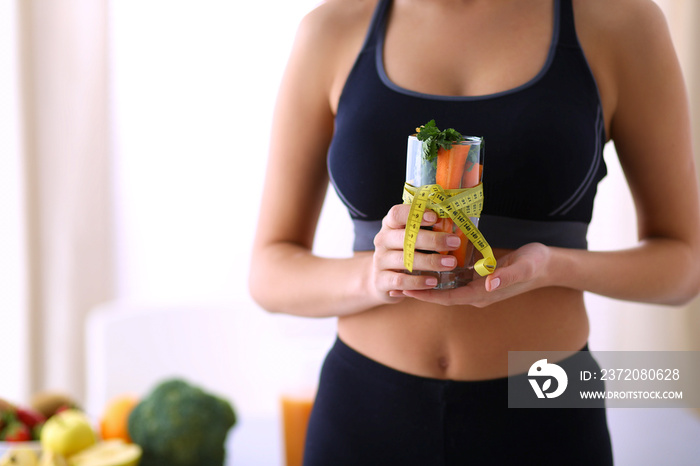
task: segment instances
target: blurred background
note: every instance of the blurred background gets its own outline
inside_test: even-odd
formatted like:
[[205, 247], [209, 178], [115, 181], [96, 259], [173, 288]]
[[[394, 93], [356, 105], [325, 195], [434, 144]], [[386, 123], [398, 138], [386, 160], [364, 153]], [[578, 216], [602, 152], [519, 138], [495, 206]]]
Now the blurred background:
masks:
[[[0, 397], [21, 402], [38, 390], [53, 389], [71, 393], [96, 415], [108, 397], [125, 390], [142, 391], [156, 376], [185, 373], [233, 400], [244, 422], [278, 417], [279, 395], [284, 391], [312, 386], [323, 355], [334, 339], [334, 320], [271, 316], [252, 303], [247, 292], [247, 273], [268, 144], [271, 116], [278, 85], [298, 23], [318, 0], [244, 2], [240, 0], [0, 0]], [[700, 350], [700, 301], [678, 308], [633, 304], [587, 295], [591, 318], [590, 347], [594, 350]], [[667, 458], [666, 464], [698, 464], [698, 413], [682, 410], [628, 410], [611, 410], [611, 428], [620, 464], [658, 464], [653, 458]], [[605, 154], [610, 173], [602, 183], [589, 235], [590, 249], [622, 248], [635, 242], [635, 214], [611, 144]], [[695, 148], [700, 147], [700, 3], [695, 0], [658, 0], [668, 19], [688, 84], [694, 118]], [[351, 224], [331, 189], [326, 201], [314, 250], [321, 255], [339, 257], [351, 254]], [[633, 448], [624, 443], [633, 438], [646, 439]]]

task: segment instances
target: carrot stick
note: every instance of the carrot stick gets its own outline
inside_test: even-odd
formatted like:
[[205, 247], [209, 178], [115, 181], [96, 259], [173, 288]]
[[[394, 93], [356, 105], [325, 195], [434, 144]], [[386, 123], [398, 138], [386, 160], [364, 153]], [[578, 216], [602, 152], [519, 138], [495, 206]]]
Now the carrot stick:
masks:
[[[468, 162], [468, 156], [471, 145], [453, 145], [451, 149], [447, 150], [440, 148], [438, 151], [436, 177], [436, 183], [440, 185], [443, 189], [456, 189], [476, 186], [480, 179], [481, 165], [475, 166], [473, 162]], [[455, 256], [459, 267], [465, 267], [467, 253], [469, 242], [465, 235], [457, 228], [457, 233], [462, 241], [460, 246], [457, 250], [451, 251], [440, 251], [441, 254], [451, 254]], [[454, 225], [451, 219], [440, 219], [433, 227], [433, 231], [450, 232], [454, 232]], [[471, 164], [472, 166], [465, 169], [465, 164]]]
[[436, 179], [436, 183], [440, 185], [443, 189], [457, 189], [462, 187], [462, 179], [469, 152], [470, 146], [466, 145], [459, 145], [455, 144], [449, 151], [441, 148], [438, 150]]
[[[453, 145], [449, 151], [442, 148], [438, 149], [436, 176], [436, 183], [440, 185], [443, 189], [456, 189], [461, 187], [462, 177], [470, 146], [457, 145]], [[454, 228], [452, 219], [446, 218], [438, 221], [433, 227], [434, 231], [448, 232], [452, 233]], [[450, 253], [456, 256], [458, 262], [464, 262], [464, 258], [461, 251], [462, 245], [459, 249], [451, 252], [447, 251], [440, 251], [441, 255]]]
[[467, 167], [464, 173], [462, 180], [461, 188], [468, 188], [476, 186], [480, 183], [483, 165], [471, 162], [467, 162]]

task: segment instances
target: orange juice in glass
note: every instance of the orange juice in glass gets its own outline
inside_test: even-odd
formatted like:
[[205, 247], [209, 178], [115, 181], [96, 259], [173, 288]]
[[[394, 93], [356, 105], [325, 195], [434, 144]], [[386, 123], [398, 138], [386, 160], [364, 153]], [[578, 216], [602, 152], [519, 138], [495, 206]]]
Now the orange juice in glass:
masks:
[[[437, 155], [430, 158], [426, 157], [425, 143], [414, 134], [408, 137], [407, 153], [406, 182], [416, 187], [438, 183], [443, 189], [455, 189], [475, 187], [482, 182], [484, 151], [484, 141], [482, 137], [462, 136], [460, 140], [452, 143], [449, 149], [441, 148], [437, 149]], [[412, 274], [433, 276], [438, 279], [437, 289], [449, 289], [465, 285], [474, 279], [474, 246], [450, 218], [440, 218], [432, 228], [435, 231], [452, 232], [460, 236], [462, 242], [459, 249], [452, 251], [443, 251], [439, 253], [454, 255], [458, 261], [454, 270], [442, 272], [413, 270]], [[478, 227], [479, 217], [469, 217], [474, 226]]]
[[284, 441], [285, 463], [286, 466], [300, 466], [302, 465], [307, 426], [313, 404], [314, 398], [312, 393], [296, 393], [294, 394], [283, 394], [281, 397], [281, 405]]

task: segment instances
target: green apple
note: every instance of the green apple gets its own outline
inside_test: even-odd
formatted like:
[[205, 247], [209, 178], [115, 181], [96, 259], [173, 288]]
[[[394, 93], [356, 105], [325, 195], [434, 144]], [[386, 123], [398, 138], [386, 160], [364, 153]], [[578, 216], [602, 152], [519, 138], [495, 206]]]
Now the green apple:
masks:
[[68, 457], [95, 444], [97, 440], [96, 434], [89, 420], [82, 411], [74, 409], [70, 409], [61, 412], [53, 416], [47, 420], [42, 429], [40, 437], [42, 448], [59, 454]]
[[125, 443], [123, 440], [116, 439], [100, 442], [84, 450], [70, 458], [70, 462], [71, 466], [135, 466], [139, 463], [142, 453], [141, 449], [137, 444]]

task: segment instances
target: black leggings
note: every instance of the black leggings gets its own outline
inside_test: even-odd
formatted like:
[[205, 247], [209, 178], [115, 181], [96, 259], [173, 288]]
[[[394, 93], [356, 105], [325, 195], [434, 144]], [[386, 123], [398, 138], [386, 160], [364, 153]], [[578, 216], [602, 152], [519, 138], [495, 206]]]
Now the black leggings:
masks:
[[[612, 465], [612, 454], [604, 407], [577, 409], [522, 409], [508, 408], [508, 378], [469, 382], [444, 380], [416, 376], [398, 371], [376, 362], [355, 351], [338, 339], [327, 356], [321, 372], [319, 388], [309, 424], [304, 462], [304, 466], [331, 466], [397, 465], [406, 466], [476, 465]], [[597, 366], [589, 352], [585, 348], [570, 358], [589, 358]]]

